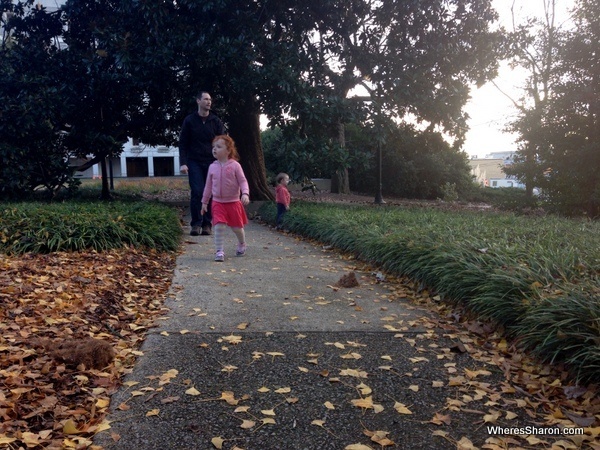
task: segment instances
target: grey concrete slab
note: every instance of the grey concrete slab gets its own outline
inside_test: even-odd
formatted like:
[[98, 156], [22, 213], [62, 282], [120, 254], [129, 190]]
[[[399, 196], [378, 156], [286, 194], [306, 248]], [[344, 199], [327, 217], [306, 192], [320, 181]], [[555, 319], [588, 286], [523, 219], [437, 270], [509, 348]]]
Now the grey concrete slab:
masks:
[[[143, 355], [111, 401], [111, 429], [96, 435], [95, 443], [107, 449], [293, 449], [340, 449], [359, 444], [373, 448], [383, 448], [368, 435], [375, 432], [396, 443], [392, 448], [415, 449], [455, 449], [459, 440], [466, 436], [479, 446], [489, 438], [481, 422], [482, 414], [491, 408], [485, 389], [501, 383], [502, 375], [496, 367], [449, 350], [457, 338], [437, 327], [433, 313], [391, 296], [389, 283], [378, 283], [375, 276], [361, 264], [334, 251], [252, 222], [247, 227], [248, 252], [244, 257], [231, 256], [236, 243], [232, 233], [227, 232], [227, 260], [223, 263], [213, 262], [213, 237], [185, 237], [185, 252], [179, 256], [167, 308], [171, 310], [149, 334], [142, 347]], [[465, 372], [485, 369], [485, 388], [476, 382], [451, 385], [448, 378]], [[337, 289], [332, 288], [343, 275], [354, 270], [361, 286]], [[468, 407], [453, 407], [452, 401], [469, 394]], [[431, 422], [438, 415], [452, 421], [445, 425]]]

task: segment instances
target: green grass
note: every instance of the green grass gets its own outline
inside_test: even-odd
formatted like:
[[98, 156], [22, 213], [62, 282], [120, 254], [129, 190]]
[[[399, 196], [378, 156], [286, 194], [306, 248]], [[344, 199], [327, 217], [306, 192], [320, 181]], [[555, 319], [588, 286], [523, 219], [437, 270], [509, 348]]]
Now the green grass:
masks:
[[[359, 259], [376, 264], [393, 273], [409, 276], [422, 282], [448, 302], [463, 306], [481, 318], [495, 322], [511, 338], [544, 361], [566, 364], [574, 377], [581, 382], [600, 382], [600, 222], [564, 219], [552, 216], [532, 218], [503, 213], [454, 212], [370, 206], [348, 206], [317, 203], [296, 202], [284, 222], [288, 229], [355, 254]], [[262, 218], [274, 223], [275, 206], [267, 203], [260, 211]]]
[[30, 202], [7, 204], [0, 204], [0, 252], [7, 254], [42, 253], [61, 251], [104, 250], [128, 246], [153, 248], [162, 251], [172, 251], [178, 248], [181, 235], [178, 211], [158, 203], [129, 201], [99, 202], [72, 201], [61, 203], [49, 203]]

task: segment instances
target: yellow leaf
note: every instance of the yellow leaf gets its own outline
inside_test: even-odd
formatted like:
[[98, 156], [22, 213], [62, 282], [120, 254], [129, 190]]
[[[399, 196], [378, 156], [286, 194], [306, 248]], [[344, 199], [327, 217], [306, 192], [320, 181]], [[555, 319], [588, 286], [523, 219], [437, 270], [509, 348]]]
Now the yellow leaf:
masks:
[[248, 420], [243, 420], [243, 423], [239, 426], [244, 429], [249, 429], [255, 426], [256, 423], [254, 421]]
[[0, 436], [0, 444], [6, 444], [4, 445], [10, 444], [16, 441], [16, 438], [11, 438], [4, 435]]
[[358, 443], [356, 444], [351, 444], [345, 447], [344, 450], [373, 450], [372, 448], [363, 444]]
[[238, 367], [231, 365], [227, 365], [222, 368], [221, 371], [226, 372], [233, 372], [233, 371], [238, 369]]
[[432, 383], [432, 387], [437, 388], [443, 387], [444, 385], [445, 384], [441, 381], [433, 381]]
[[324, 405], [327, 409], [334, 410], [335, 408], [335, 406], [330, 402], [328, 401], [324, 403]]
[[99, 398], [96, 402], [95, 406], [100, 409], [108, 407], [110, 404], [110, 399], [104, 398]]
[[160, 409], [156, 408], [158, 409], [153, 409], [149, 411], [146, 413], [146, 417], [157, 416], [159, 415]]
[[354, 369], [344, 369], [340, 371], [340, 375], [344, 376], [348, 376], [360, 378], [367, 378], [367, 373], [363, 371], [359, 371]]
[[237, 405], [239, 402], [239, 400], [236, 400], [233, 392], [229, 391], [226, 391], [222, 392], [220, 400], [224, 400], [229, 404], [233, 406]]
[[270, 392], [270, 389], [266, 387], [262, 387], [258, 389], [258, 393], [259, 392], [263, 393]]
[[519, 416], [518, 415], [510, 411], [507, 411], [506, 414], [506, 419], [510, 420], [514, 419]]
[[361, 382], [357, 387], [361, 392], [361, 394], [365, 396], [371, 394], [372, 392], [371, 388], [365, 384]]
[[409, 389], [413, 391], [414, 392], [418, 392], [419, 390], [419, 386], [417, 385], [412, 385], [408, 387], [410, 388]]
[[188, 395], [195, 396], [202, 394], [194, 387], [192, 387], [188, 389], [184, 392]]
[[234, 411], [235, 413], [246, 412], [250, 409], [250, 406], [239, 406], [241, 407], [237, 407]]
[[456, 444], [456, 446], [457, 450], [477, 450], [477, 449], [469, 439], [465, 437], [462, 437]]
[[297, 368], [302, 372], [307, 373], [309, 372], [309, 369], [305, 368], [300, 366], [300, 367]]
[[276, 352], [267, 352], [266, 354], [274, 357], [279, 356], [285, 356], [285, 354], [284, 353]]
[[242, 342], [242, 336], [232, 335], [230, 335], [220, 338], [224, 341], [229, 343], [233, 345], [240, 344], [238, 343]]
[[180, 334], [184, 335], [189, 333], [190, 331], [186, 329], [183, 330], [182, 331], [181, 329]]
[[21, 440], [28, 446], [26, 447], [31, 447], [39, 445], [39, 437], [37, 434], [29, 432], [23, 432], [22, 435]]
[[220, 449], [224, 448], [223, 447], [223, 443], [226, 441], [223, 439], [219, 436], [220, 437], [213, 437], [211, 440], [211, 442], [215, 448]]
[[241, 329], [239, 330], [243, 330], [247, 328], [249, 324], [247, 323], [241, 323], [239, 324], [238, 324], [236, 328]]
[[298, 398], [294, 397], [287, 397], [286, 400], [288, 403], [293, 404], [298, 402], [299, 400]]
[[323, 426], [325, 422], [326, 421], [320, 420], [314, 420], [310, 423], [313, 425], [316, 425], [322, 427], [323, 427]]
[[282, 393], [287, 393], [291, 392], [291, 388], [289, 387], [283, 387], [285, 388], [281, 388], [274, 391], [275, 393], [279, 393], [284, 394]]
[[269, 410], [261, 410], [261, 413], [264, 415], [270, 416], [274, 416], [276, 415], [273, 409]]
[[406, 414], [408, 415], [413, 413], [403, 404], [399, 402], [395, 402], [394, 408], [398, 413], [402, 414]]
[[373, 407], [375, 413], [377, 414], [383, 411], [384, 409], [384, 407], [380, 404], [374, 404]]
[[268, 418], [262, 418], [263, 425], [264, 424], [276, 424], [275, 420], [272, 418], [266, 417]]
[[492, 413], [484, 415], [483, 420], [487, 423], [494, 423], [500, 418], [501, 414], [501, 412], [497, 411], [492, 412]]
[[110, 424], [111, 422], [105, 419], [97, 426], [96, 433], [98, 433], [107, 430], [111, 428]]
[[429, 360], [427, 358], [423, 357], [412, 357], [414, 358], [409, 358], [411, 362], [415, 363], [422, 362], [428, 362]]
[[63, 433], [68, 435], [73, 434], [77, 434], [81, 432], [77, 429], [77, 426], [73, 420], [69, 419], [64, 423], [63, 428]]
[[388, 355], [384, 355], [380, 357], [382, 358], [380, 359], [382, 359], [390, 361], [392, 360], [392, 357]]
[[370, 396], [363, 399], [355, 399], [351, 400], [351, 403], [355, 406], [362, 408], [370, 409], [373, 408], [373, 404], [372, 397]]

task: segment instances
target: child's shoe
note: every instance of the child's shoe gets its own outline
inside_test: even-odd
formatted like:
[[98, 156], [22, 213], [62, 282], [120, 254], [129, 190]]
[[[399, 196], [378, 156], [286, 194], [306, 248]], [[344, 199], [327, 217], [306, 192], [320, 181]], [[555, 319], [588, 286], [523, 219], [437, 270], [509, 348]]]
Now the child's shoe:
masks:
[[238, 244], [237, 247], [236, 252], [236, 256], [244, 256], [246, 252], [246, 249], [247, 247], [245, 243], [241, 244]]
[[223, 262], [225, 259], [225, 255], [223, 251], [217, 251], [215, 255], [215, 259], [213, 259], [217, 262]]

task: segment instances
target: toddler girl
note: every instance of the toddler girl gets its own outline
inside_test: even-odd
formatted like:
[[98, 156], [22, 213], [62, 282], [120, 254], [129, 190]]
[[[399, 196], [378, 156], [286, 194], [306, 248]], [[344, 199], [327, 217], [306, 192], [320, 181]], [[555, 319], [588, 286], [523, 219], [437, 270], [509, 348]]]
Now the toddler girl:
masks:
[[290, 207], [291, 197], [287, 186], [290, 180], [289, 176], [285, 173], [279, 173], [276, 178], [276, 202], [277, 208], [276, 229], [281, 231], [283, 217]]
[[209, 166], [207, 178], [202, 198], [202, 214], [208, 211], [208, 202], [212, 196], [212, 219], [216, 252], [215, 261], [221, 262], [225, 260], [224, 247], [224, 235], [226, 226], [230, 226], [238, 240], [236, 256], [245, 256], [246, 248], [244, 226], [248, 221], [244, 208], [249, 202], [249, 186], [239, 161], [239, 156], [233, 139], [226, 135], [219, 135], [212, 140], [212, 152], [216, 160]]

